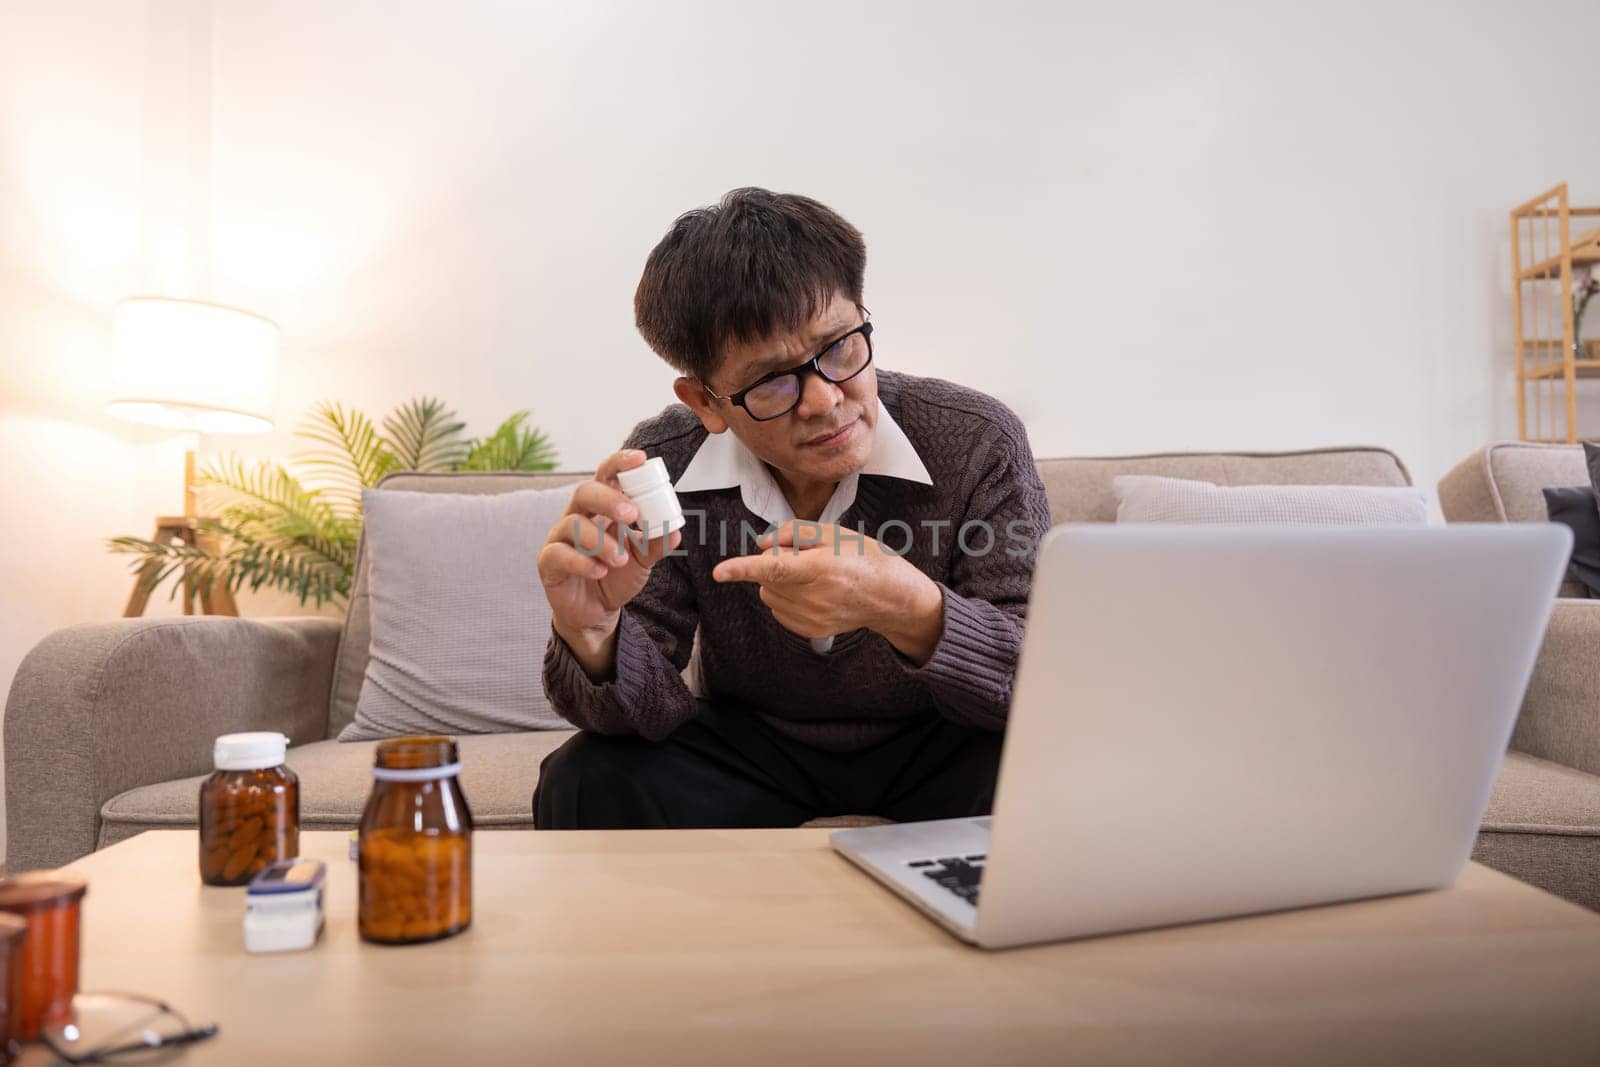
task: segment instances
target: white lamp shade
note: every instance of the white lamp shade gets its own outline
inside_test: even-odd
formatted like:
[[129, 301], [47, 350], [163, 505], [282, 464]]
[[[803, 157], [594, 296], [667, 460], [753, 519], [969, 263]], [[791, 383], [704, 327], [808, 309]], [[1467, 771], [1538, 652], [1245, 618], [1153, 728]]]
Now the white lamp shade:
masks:
[[235, 433], [270, 431], [278, 347], [278, 327], [266, 318], [219, 305], [183, 300], [141, 297], [124, 300], [117, 306], [113, 325], [114, 391], [107, 412], [128, 419], [185, 431]]

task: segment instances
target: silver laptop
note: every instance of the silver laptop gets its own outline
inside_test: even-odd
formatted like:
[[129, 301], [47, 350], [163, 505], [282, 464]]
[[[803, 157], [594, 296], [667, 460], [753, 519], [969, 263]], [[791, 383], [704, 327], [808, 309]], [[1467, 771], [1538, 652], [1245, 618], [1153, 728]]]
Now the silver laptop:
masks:
[[1040, 545], [992, 816], [850, 829], [833, 832], [832, 846], [963, 940], [996, 948], [1440, 887], [1452, 884], [1467, 860], [1541, 643], [1570, 549], [1571, 533], [1563, 524], [1459, 525], [1431, 529], [1104, 525], [1056, 527]]

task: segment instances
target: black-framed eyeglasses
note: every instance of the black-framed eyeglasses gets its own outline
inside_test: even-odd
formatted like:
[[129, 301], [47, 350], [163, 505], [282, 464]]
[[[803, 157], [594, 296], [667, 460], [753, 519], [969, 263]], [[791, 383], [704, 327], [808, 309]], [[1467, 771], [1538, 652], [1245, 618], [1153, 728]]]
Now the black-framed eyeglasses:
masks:
[[44, 1028], [40, 1036], [55, 1055], [69, 1064], [116, 1063], [165, 1059], [182, 1047], [215, 1035], [219, 1028], [214, 1024], [193, 1027], [185, 1016], [161, 1000], [136, 994], [114, 993], [79, 993], [74, 996], [68, 1017]]
[[845, 382], [862, 372], [872, 361], [872, 324], [869, 320], [844, 334], [826, 343], [820, 351], [800, 364], [768, 373], [746, 388], [726, 396], [719, 395], [702, 382], [709, 396], [741, 406], [754, 421], [766, 421], [783, 416], [798, 406], [804, 390], [804, 376], [812, 372], [834, 385]]

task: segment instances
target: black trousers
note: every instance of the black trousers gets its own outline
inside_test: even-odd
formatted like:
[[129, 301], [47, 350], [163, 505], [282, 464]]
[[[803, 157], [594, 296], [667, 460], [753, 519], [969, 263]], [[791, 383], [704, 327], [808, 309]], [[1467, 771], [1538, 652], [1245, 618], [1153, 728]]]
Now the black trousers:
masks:
[[900, 732], [866, 750], [844, 753], [823, 751], [786, 737], [751, 710], [699, 700], [699, 714], [659, 742], [581, 732], [543, 759], [532, 805], [538, 829], [716, 828], [796, 826], [816, 817], [847, 814], [878, 815], [898, 822], [989, 814], [1004, 734], [962, 727], [936, 716], [915, 720]]

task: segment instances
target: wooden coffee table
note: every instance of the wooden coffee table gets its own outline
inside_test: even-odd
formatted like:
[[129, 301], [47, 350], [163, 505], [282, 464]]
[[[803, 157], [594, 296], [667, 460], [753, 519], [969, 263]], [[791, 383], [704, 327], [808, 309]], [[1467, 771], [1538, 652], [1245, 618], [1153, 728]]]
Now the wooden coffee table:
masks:
[[[1080, 1063], [1600, 1063], [1600, 917], [1475, 864], [1450, 890], [991, 954], [958, 943], [828, 849], [825, 829], [650, 832], [480, 832], [475, 838], [475, 923], [463, 936], [426, 946], [380, 947], [360, 943], [355, 928], [356, 872], [343, 833], [303, 833], [303, 851], [329, 864], [328, 929], [313, 951], [254, 957], [242, 949], [243, 890], [206, 889], [198, 881], [193, 831], [150, 832], [73, 864], [91, 880], [85, 907], [84, 987], [162, 996], [196, 1021], [219, 1021], [220, 1035], [188, 1051], [178, 1063], [527, 1063], [579, 1067], [610, 1063], [775, 1065]], [[49, 1059], [33, 1046], [22, 1063]]]

